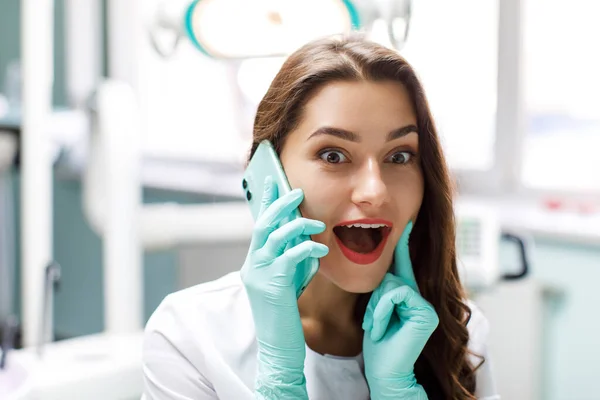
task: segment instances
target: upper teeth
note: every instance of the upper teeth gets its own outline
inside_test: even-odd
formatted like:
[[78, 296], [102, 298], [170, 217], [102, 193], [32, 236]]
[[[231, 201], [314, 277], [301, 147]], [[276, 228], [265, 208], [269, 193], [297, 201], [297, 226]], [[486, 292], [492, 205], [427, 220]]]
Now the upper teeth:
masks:
[[347, 227], [352, 227], [369, 228], [379, 228], [387, 226], [384, 224], [362, 224], [358, 223], [356, 224], [344, 225]]

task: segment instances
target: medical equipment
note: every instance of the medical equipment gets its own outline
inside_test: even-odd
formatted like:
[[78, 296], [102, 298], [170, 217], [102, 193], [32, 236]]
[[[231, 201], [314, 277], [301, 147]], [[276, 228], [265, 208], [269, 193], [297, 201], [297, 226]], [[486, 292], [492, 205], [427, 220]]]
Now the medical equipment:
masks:
[[90, 97], [101, 81], [103, 74], [103, 40], [104, 32], [102, 15], [104, 0], [64, 0], [64, 33], [65, 43], [64, 47], [65, 55], [65, 75], [68, 102], [71, 107], [80, 110], [84, 108]]
[[[518, 280], [528, 275], [530, 266], [530, 238], [503, 230], [500, 225], [500, 216], [498, 207], [492, 203], [470, 199], [463, 196], [455, 200], [456, 238], [457, 266], [461, 280], [471, 294], [484, 292], [500, 282]], [[513, 271], [504, 271], [499, 264], [500, 254], [500, 245], [504, 242], [516, 246], [519, 256], [520, 265]]]
[[[268, 141], [264, 141], [259, 144], [243, 176], [242, 187], [244, 191], [246, 199], [249, 205], [254, 219], [258, 219], [262, 204], [262, 194], [265, 190], [265, 180], [268, 176], [276, 186], [279, 196], [283, 196], [292, 190], [278, 156], [272, 144]], [[319, 266], [319, 262], [317, 258], [308, 258], [295, 267], [294, 284], [297, 291], [298, 299], [318, 270]], [[302, 217], [300, 210], [296, 208], [285, 218], [280, 223], [281, 226], [291, 221]], [[290, 243], [287, 247], [293, 247], [306, 240], [310, 240], [310, 236], [306, 235], [300, 235], [298, 239]]]
[[43, 300], [44, 311], [42, 317], [40, 337], [42, 338], [42, 342], [38, 343], [37, 351], [40, 356], [43, 354], [45, 344], [54, 341], [53, 324], [51, 318], [53, 314], [51, 311], [54, 306], [53, 296], [55, 288], [58, 286], [60, 280], [61, 268], [57, 262], [51, 262], [45, 269], [44, 289]]
[[0, 372], [0, 399], [5, 400], [53, 400], [76, 399], [96, 400], [117, 399], [139, 399], [143, 390], [141, 358], [142, 354], [141, 344], [142, 340], [141, 333], [126, 335], [113, 335], [97, 334], [56, 342], [46, 346], [43, 357], [40, 358], [35, 348], [13, 350], [8, 356], [6, 370]]
[[21, 164], [21, 234], [22, 286], [23, 300], [23, 342], [25, 346], [37, 345], [40, 341], [42, 307], [43, 303], [41, 299], [44, 282], [44, 269], [52, 259], [52, 177], [53, 163], [50, 145], [50, 139], [46, 129], [51, 110], [53, 77], [53, 13], [43, 10], [53, 10], [53, 0], [38, 1], [34, 0], [25, 0], [21, 2], [22, 28], [21, 63], [23, 73], [22, 92], [22, 123], [20, 156]]
[[149, 37], [157, 53], [166, 58], [172, 56], [183, 38], [187, 38], [199, 50], [207, 56], [219, 59], [244, 59], [287, 55], [305, 43], [315, 38], [358, 31], [370, 34], [375, 30], [382, 30], [386, 43], [400, 50], [407, 38], [411, 11], [411, 0], [306, 0], [302, 1], [288, 0], [283, 1], [261, 0], [205, 0], [201, 1], [181, 0], [169, 0], [159, 3], [148, 27]]
[[2, 325], [2, 329], [0, 339], [0, 370], [4, 369], [6, 365], [7, 354], [12, 348], [14, 342], [14, 338], [16, 334], [17, 325], [15, 317], [8, 317]]
[[501, 276], [499, 264], [499, 249], [501, 234], [499, 216], [496, 208], [476, 201], [470, 201], [460, 198], [455, 201], [457, 265], [461, 279], [470, 291], [484, 290], [497, 283]]

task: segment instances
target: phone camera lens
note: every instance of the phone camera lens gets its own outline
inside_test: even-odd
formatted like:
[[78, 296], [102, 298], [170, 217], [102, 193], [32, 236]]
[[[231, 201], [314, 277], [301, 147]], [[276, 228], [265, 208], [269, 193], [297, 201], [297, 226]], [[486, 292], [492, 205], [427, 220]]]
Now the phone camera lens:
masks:
[[243, 179], [242, 183], [243, 189], [246, 189], [248, 187], [248, 183], [247, 183], [246, 179]]
[[248, 201], [250, 201], [252, 197], [252, 195], [250, 191], [246, 192], [246, 197]]

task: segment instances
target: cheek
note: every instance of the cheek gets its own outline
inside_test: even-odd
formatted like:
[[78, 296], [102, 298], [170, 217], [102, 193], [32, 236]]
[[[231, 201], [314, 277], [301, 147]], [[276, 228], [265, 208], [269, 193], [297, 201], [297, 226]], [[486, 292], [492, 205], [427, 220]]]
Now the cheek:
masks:
[[328, 224], [330, 219], [334, 216], [340, 202], [344, 197], [342, 193], [344, 189], [340, 187], [339, 182], [324, 182], [318, 179], [313, 179], [301, 185], [305, 195], [304, 200], [300, 206], [300, 211], [304, 217], [319, 220]]
[[[340, 183], [344, 183], [338, 179], [328, 179], [317, 171], [312, 174], [312, 179], [299, 180], [296, 187], [302, 187], [305, 197], [299, 208], [303, 217], [324, 222], [327, 227], [326, 231], [321, 234], [311, 236], [314, 241], [330, 246], [334, 245], [334, 237], [331, 229], [339, 212], [343, 207], [342, 203], [348, 199], [350, 195], [344, 195], [344, 188]], [[290, 179], [290, 184], [293, 184]]]
[[423, 201], [424, 189], [424, 183], [422, 175], [418, 169], [409, 173], [396, 175], [389, 181], [393, 182], [388, 186], [392, 203], [397, 207], [398, 216], [403, 219], [416, 219]]
[[338, 205], [344, 197], [344, 192], [343, 181], [335, 178], [329, 177], [317, 168], [308, 163], [306, 163], [301, 167], [302, 173], [293, 174], [288, 175], [288, 179], [292, 188], [302, 188], [304, 195], [304, 199], [300, 206], [300, 210], [303, 216], [307, 218], [319, 220], [327, 224], [329, 219], [333, 216]]

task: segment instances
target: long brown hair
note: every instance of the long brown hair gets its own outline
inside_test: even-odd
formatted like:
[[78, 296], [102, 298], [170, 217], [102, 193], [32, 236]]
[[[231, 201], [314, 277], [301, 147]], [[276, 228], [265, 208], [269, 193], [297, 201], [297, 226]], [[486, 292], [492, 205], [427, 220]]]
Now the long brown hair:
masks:
[[469, 336], [466, 326], [472, 312], [465, 302], [465, 294], [458, 275], [455, 257], [455, 226], [452, 202], [452, 190], [449, 174], [436, 129], [422, 85], [411, 66], [397, 52], [352, 34], [352, 36], [323, 39], [312, 42], [299, 49], [286, 60], [258, 107], [254, 123], [253, 140], [250, 158], [262, 140], [269, 139], [280, 154], [287, 134], [297, 126], [304, 106], [317, 89], [333, 81], [396, 81], [402, 83], [409, 91], [417, 116], [422, 171], [424, 176], [424, 196], [417, 220], [412, 232], [409, 246], [419, 288], [424, 298], [434, 306], [440, 322], [416, 363], [415, 372], [418, 381], [425, 389], [430, 399], [475, 399], [475, 367], [469, 364], [467, 347]]

